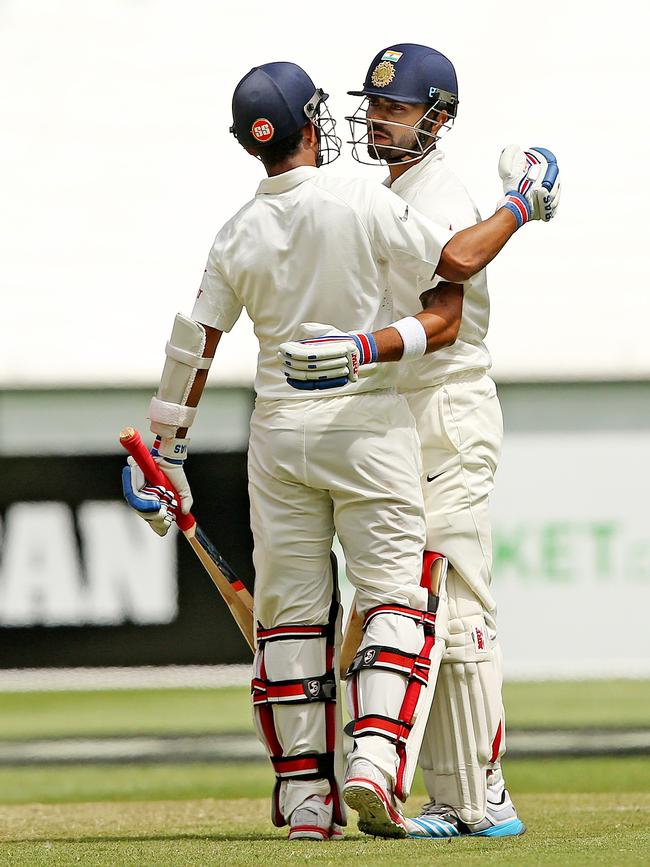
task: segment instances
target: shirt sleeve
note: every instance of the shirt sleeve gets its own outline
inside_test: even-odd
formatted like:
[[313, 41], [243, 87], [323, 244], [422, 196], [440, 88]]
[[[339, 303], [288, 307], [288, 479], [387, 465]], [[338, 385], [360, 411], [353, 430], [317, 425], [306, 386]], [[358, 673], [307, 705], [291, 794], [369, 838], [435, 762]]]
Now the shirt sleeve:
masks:
[[192, 312], [192, 319], [225, 332], [229, 332], [240, 316], [243, 306], [229, 282], [220, 263], [218, 255], [214, 246], [210, 252], [206, 267]]
[[454, 233], [431, 221], [391, 191], [382, 186], [377, 191], [370, 216], [369, 231], [375, 248], [381, 257], [414, 275], [414, 287], [419, 295], [425, 286], [431, 286], [434, 279], [434, 275], [443, 249]]

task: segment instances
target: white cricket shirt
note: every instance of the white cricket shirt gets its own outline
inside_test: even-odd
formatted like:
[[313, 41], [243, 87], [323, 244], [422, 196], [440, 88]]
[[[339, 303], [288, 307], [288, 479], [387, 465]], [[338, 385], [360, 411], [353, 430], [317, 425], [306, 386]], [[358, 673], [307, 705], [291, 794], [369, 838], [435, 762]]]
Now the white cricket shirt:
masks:
[[[385, 327], [395, 319], [389, 276], [391, 269], [399, 266], [402, 293], [410, 309], [417, 309], [419, 296], [431, 283], [442, 249], [453, 234], [413, 212], [405, 214], [405, 202], [382, 185], [366, 180], [333, 177], [319, 169], [304, 166], [260, 182], [255, 198], [243, 207], [216, 235], [192, 314], [193, 319], [223, 331], [230, 331], [244, 307], [253, 323], [260, 347], [255, 385], [259, 397], [277, 399], [333, 396], [333, 390], [298, 391], [287, 385], [276, 353], [281, 342], [304, 337], [300, 327], [303, 322], [323, 322], [345, 331], [370, 331]], [[335, 391], [344, 394], [392, 387], [397, 380], [398, 364], [383, 364], [370, 366], [357, 381]]]
[[[439, 383], [449, 376], [473, 369], [490, 369], [491, 358], [483, 341], [488, 329], [490, 307], [485, 268], [465, 283], [462, 319], [456, 343], [414, 361], [399, 364], [399, 391], [416, 390]], [[438, 225], [455, 233], [480, 221], [480, 215], [464, 186], [446, 166], [443, 152], [435, 150], [419, 163], [413, 165], [391, 184], [389, 179], [385, 183], [393, 192]], [[396, 319], [421, 311], [421, 305], [412, 306], [412, 292], [408, 275], [397, 269], [391, 275], [391, 286], [394, 298]]]

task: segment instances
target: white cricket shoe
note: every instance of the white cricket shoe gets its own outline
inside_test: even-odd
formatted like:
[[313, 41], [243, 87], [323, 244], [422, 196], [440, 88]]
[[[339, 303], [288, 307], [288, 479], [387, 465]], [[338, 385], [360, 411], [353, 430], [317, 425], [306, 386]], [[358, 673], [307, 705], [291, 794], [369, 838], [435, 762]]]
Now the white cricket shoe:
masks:
[[487, 813], [484, 819], [477, 823], [465, 824], [453, 809], [446, 805], [426, 804], [418, 817], [405, 819], [409, 837], [419, 839], [435, 839], [472, 836], [487, 837], [504, 837], [519, 836], [526, 832], [525, 826], [518, 816], [514, 805], [506, 789], [502, 790], [498, 800], [491, 800], [493, 793], [488, 789]]
[[343, 831], [340, 825], [333, 822], [333, 811], [332, 794], [326, 797], [315, 795], [309, 797], [291, 813], [288, 840], [308, 839], [320, 841], [325, 840], [339, 840], [343, 838]]
[[349, 765], [343, 789], [344, 802], [359, 813], [358, 826], [360, 831], [373, 836], [402, 838], [408, 836], [405, 820], [396, 805], [395, 800], [384, 775], [375, 765], [364, 759], [355, 759]]

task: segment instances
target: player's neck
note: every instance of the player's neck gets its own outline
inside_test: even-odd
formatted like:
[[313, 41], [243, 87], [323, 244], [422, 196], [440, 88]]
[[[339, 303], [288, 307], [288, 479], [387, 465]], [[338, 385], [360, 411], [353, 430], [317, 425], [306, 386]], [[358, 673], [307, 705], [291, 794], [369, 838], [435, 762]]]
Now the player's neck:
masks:
[[307, 166], [316, 167], [316, 158], [313, 152], [305, 150], [301, 150], [295, 154], [291, 155], [284, 160], [271, 166], [265, 166], [267, 174], [270, 178], [276, 176], [302, 166]]
[[391, 183], [401, 176], [413, 166], [417, 165], [421, 161], [422, 157], [417, 160], [399, 163], [393, 163], [389, 164], [389, 171], [391, 179]]

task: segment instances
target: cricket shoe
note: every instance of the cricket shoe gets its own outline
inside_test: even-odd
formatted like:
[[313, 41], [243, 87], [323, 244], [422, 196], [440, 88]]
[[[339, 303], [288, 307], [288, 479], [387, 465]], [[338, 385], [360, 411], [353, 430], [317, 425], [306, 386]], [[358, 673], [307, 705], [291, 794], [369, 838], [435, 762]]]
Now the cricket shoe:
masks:
[[383, 773], [369, 761], [362, 759], [357, 759], [352, 761], [348, 769], [343, 789], [343, 796], [345, 803], [359, 814], [358, 827], [361, 832], [374, 836], [403, 838], [407, 836], [407, 830], [405, 820], [395, 803], [394, 798]]
[[462, 821], [453, 809], [446, 805], [426, 804], [418, 818], [406, 818], [408, 837], [418, 839], [433, 839], [457, 837], [504, 837], [519, 836], [525, 833], [526, 827], [517, 815], [516, 810], [508, 792], [504, 789], [498, 802], [493, 802], [488, 798], [487, 813], [485, 818], [477, 823], [467, 824]]
[[333, 822], [333, 811], [332, 794], [325, 797], [316, 794], [308, 798], [292, 812], [290, 819], [290, 828], [288, 836], [288, 840], [298, 840], [302, 839], [319, 841], [328, 840], [339, 840], [343, 838], [343, 829], [337, 824]]

